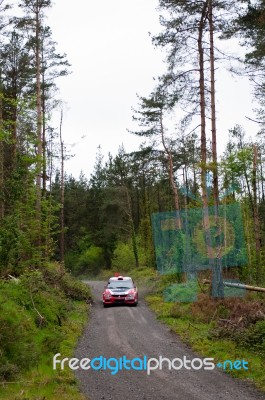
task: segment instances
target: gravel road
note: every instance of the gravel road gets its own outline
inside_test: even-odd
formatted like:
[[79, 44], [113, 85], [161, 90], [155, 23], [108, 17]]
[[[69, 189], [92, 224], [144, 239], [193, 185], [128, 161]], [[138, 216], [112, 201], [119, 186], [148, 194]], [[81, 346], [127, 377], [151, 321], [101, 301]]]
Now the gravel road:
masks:
[[[145, 371], [123, 370], [112, 376], [111, 370], [77, 370], [76, 375], [82, 392], [91, 400], [184, 400], [234, 400], [238, 399], [243, 400], [265, 399], [265, 394], [256, 390], [251, 386], [239, 380], [235, 379], [216, 369], [208, 371], [202, 370], [170, 370], [164, 368], [160, 370], [151, 371], [149, 376]], [[155, 319], [154, 315], [140, 298], [138, 307], [119, 306], [104, 309], [101, 302], [101, 295], [103, 290], [104, 282], [94, 282], [88, 282], [92, 289], [95, 301], [91, 313], [90, 321], [76, 349], [75, 356], [80, 359], [85, 358], [92, 359], [101, 356], [108, 358], [113, 357], [118, 358], [124, 356], [128, 359], [148, 357], [149, 358], [162, 356], [170, 359], [186, 357], [190, 359], [199, 357], [180, 341], [178, 337], [165, 326]]]

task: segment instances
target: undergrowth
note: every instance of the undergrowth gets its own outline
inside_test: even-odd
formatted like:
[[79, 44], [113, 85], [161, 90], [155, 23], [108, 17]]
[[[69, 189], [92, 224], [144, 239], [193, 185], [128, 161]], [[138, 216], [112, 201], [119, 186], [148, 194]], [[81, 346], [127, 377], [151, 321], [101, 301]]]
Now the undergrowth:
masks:
[[234, 376], [245, 379], [255, 384], [260, 388], [265, 390], [265, 377], [264, 372], [265, 364], [264, 360], [265, 352], [265, 302], [264, 295], [255, 293], [249, 294], [244, 298], [226, 298], [221, 300], [211, 299], [207, 293], [200, 293], [196, 301], [192, 303], [182, 302], [167, 302], [168, 298], [163, 296], [165, 288], [171, 284], [173, 279], [177, 282], [177, 277], [167, 276], [162, 276], [159, 280], [154, 290], [146, 298], [149, 305], [156, 314], [158, 319], [169, 326], [172, 330], [178, 334], [184, 342], [188, 344], [203, 357], [213, 357], [216, 364], [228, 360], [244, 360], [248, 362], [248, 370], [228, 370], [226, 371]]
[[82, 399], [83, 397], [79, 394], [72, 371], [52, 371], [52, 358], [54, 354], [59, 352], [66, 356], [71, 356], [78, 338], [81, 334], [88, 317], [88, 304], [91, 300], [91, 295], [88, 287], [75, 279], [59, 264], [50, 264], [40, 269], [27, 271], [16, 279], [0, 280], [0, 351], [1, 355], [0, 378], [0, 398], [16, 400], [69, 399]]

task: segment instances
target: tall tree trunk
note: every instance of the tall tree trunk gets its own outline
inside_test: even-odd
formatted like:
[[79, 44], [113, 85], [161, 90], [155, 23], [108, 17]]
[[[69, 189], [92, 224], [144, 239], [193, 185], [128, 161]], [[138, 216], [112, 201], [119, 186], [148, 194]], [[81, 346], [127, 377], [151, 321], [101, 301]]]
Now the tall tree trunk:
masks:
[[62, 137], [62, 130], [63, 116], [63, 112], [61, 109], [60, 128], [60, 134], [59, 132], [60, 137], [61, 157], [61, 197], [60, 201], [61, 205], [60, 220], [60, 260], [63, 264], [64, 263], [65, 251], [65, 243], [64, 222], [64, 211], [65, 195], [65, 191], [64, 170], [64, 143]]
[[12, 78], [12, 93], [11, 97], [13, 103], [11, 107], [12, 107], [11, 117], [12, 121], [12, 134], [11, 153], [10, 172], [11, 176], [14, 172], [16, 168], [17, 148], [17, 115], [18, 111], [17, 109], [18, 105], [17, 104], [18, 98], [17, 77], [17, 71], [13, 69]]
[[209, 20], [210, 42], [210, 73], [211, 79], [210, 77], [211, 83], [211, 113], [212, 147], [213, 169], [213, 191], [214, 203], [217, 216], [218, 214], [219, 197], [218, 178], [217, 153], [217, 142], [216, 138], [217, 134], [216, 127], [216, 118], [215, 95], [215, 70], [214, 47], [214, 32], [213, 15], [213, 11], [212, 0], [209, 0]]
[[260, 226], [258, 210], [257, 191], [257, 167], [258, 153], [257, 146], [258, 145], [254, 144], [253, 149], [253, 171], [252, 175], [253, 197], [253, 203], [254, 225], [255, 238], [256, 260], [256, 281], [259, 282], [261, 277], [260, 276], [261, 273], [260, 268], [260, 255], [261, 247]]
[[[205, 1], [203, 5], [199, 26], [198, 37], [199, 68], [200, 80], [199, 78], [200, 98], [200, 104], [201, 126], [201, 184], [202, 192], [203, 214], [204, 227], [205, 233], [206, 247], [207, 257], [208, 257], [211, 270], [214, 271], [215, 267], [214, 262], [214, 255], [212, 249], [212, 244], [210, 228], [209, 208], [207, 192], [206, 178], [207, 158], [206, 135], [206, 108], [205, 91], [204, 56], [203, 37], [203, 33], [205, 28], [205, 24], [207, 16], [208, 6], [208, 1]], [[216, 280], [214, 274], [212, 274], [212, 293], [216, 296]]]
[[42, 104], [41, 81], [41, 68], [40, 45], [40, 31], [41, 27], [40, 14], [40, 9], [39, 0], [36, 1], [35, 17], [36, 31], [35, 29], [36, 52], [35, 56], [36, 70], [36, 94], [37, 102], [36, 100], [37, 114], [37, 163], [36, 194], [36, 204], [37, 218], [40, 226], [41, 222], [41, 187], [42, 165]]
[[204, 62], [204, 50], [202, 41], [203, 37], [203, 32], [205, 24], [206, 13], [207, 9], [207, 2], [204, 2], [200, 21], [199, 25], [198, 40], [199, 64], [199, 81], [200, 103], [201, 131], [201, 178], [202, 198], [204, 213], [204, 223], [206, 231], [209, 230], [209, 217], [208, 204], [206, 182], [206, 169], [207, 159], [206, 136], [206, 112], [205, 89]]
[[190, 240], [187, 239], [190, 237], [188, 229], [188, 224], [189, 226], [188, 219], [188, 198], [189, 200], [188, 193], [188, 185], [187, 170], [187, 166], [186, 163], [183, 169], [183, 181], [185, 185], [186, 189], [186, 193], [184, 197], [185, 217], [185, 224], [184, 222], [186, 238], [185, 243], [185, 257], [184, 259], [185, 269], [187, 273], [187, 277], [186, 278], [184, 274], [184, 280], [189, 280], [194, 278], [194, 274], [190, 272], [190, 268], [189, 267], [191, 264], [191, 245]]
[[263, 167], [262, 158], [260, 159], [261, 173], [261, 184], [262, 198], [262, 202], [264, 202], [265, 201], [264, 188], [264, 182]]
[[53, 199], [52, 183], [53, 181], [53, 143], [52, 138], [47, 145], [49, 145], [49, 149], [48, 154], [49, 152], [48, 165], [47, 163], [48, 168], [49, 184], [48, 205], [47, 203], [48, 209], [48, 213], [47, 217], [48, 221], [48, 234], [46, 242], [47, 244], [47, 249], [49, 245], [50, 246], [52, 238], [52, 223], [53, 207], [52, 209]]
[[43, 42], [42, 45], [41, 55], [42, 59], [42, 70], [41, 74], [42, 78], [42, 100], [41, 98], [42, 104], [42, 178], [42, 189], [43, 197], [47, 196], [46, 195], [46, 190], [47, 172], [47, 168], [46, 161], [47, 163], [46, 156], [46, 120], [45, 122], [46, 116], [46, 111], [45, 90], [45, 82], [44, 61], [44, 53]]
[[209, 219], [208, 200], [207, 196], [206, 177], [207, 152], [206, 143], [206, 112], [205, 89], [204, 62], [203, 34], [207, 12], [207, 2], [204, 2], [200, 21], [199, 25], [198, 40], [199, 66], [199, 82], [200, 104], [201, 130], [201, 179], [202, 197], [203, 209], [204, 227], [205, 231], [209, 233], [210, 224]]
[[[212, 142], [213, 175], [213, 191], [215, 214], [215, 223], [217, 227], [220, 231], [220, 227], [218, 221], [219, 211], [218, 213], [219, 199], [218, 174], [217, 156], [216, 125], [216, 118], [215, 95], [215, 70], [214, 47], [214, 34], [213, 11], [213, 7], [212, 0], [209, 0], [209, 22], [210, 44], [210, 70], [211, 92], [211, 120]], [[212, 291], [213, 297], [224, 297], [224, 293], [222, 271], [222, 264], [220, 254], [222, 243], [219, 243], [219, 250], [217, 246], [217, 252], [215, 260], [215, 264], [212, 273]]]
[[200, 77], [199, 81], [200, 93], [200, 104], [201, 126], [201, 178], [202, 198], [203, 210], [204, 228], [207, 234], [209, 231], [210, 225], [208, 203], [206, 181], [206, 166], [207, 162], [206, 135], [206, 118], [205, 111], [206, 107], [205, 96], [205, 88], [204, 65], [204, 50], [202, 41], [203, 37], [203, 32], [205, 25], [205, 21], [207, 13], [207, 1], [205, 1], [203, 7], [200, 21], [199, 25], [198, 40], [199, 64], [199, 69]]
[[187, 160], [185, 160], [184, 175], [183, 177], [185, 186], [186, 190], [185, 188], [186, 193], [185, 198], [185, 203], [188, 207], [190, 201], [189, 198], [189, 188], [188, 179], [187, 164]]
[[2, 95], [3, 97], [2, 85], [2, 81], [1, 72], [0, 74], [0, 219], [4, 219], [4, 141], [2, 129], [3, 129], [3, 102]]

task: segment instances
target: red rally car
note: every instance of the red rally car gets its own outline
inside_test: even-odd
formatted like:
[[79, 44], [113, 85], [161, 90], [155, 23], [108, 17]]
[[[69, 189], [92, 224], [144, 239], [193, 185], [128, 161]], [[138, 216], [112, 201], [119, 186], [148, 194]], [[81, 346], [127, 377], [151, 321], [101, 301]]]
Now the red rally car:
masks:
[[131, 277], [116, 276], [110, 278], [104, 290], [103, 295], [103, 306], [106, 307], [109, 305], [120, 304], [126, 304], [134, 306], [137, 306], [138, 302], [138, 291]]

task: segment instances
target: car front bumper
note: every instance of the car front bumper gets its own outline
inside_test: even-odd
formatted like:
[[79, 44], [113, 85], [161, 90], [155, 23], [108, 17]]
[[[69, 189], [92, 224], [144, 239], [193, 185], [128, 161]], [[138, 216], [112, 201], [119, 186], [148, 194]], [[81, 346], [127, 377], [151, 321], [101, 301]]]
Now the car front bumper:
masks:
[[127, 298], [129, 297], [128, 296], [120, 295], [110, 295], [112, 296], [108, 296], [107, 298], [103, 296], [103, 304], [106, 305], [125, 304], [133, 304], [137, 303], [137, 298], [136, 296]]

